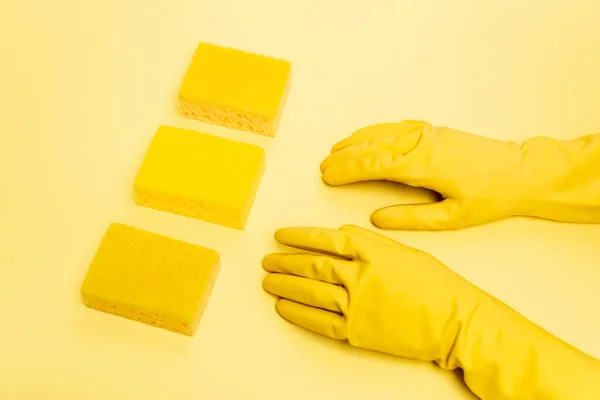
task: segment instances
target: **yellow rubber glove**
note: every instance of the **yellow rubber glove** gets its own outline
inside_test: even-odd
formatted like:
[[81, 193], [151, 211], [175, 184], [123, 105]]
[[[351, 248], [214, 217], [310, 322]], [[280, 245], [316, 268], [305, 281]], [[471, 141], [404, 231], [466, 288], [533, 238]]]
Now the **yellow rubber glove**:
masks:
[[264, 289], [279, 298], [276, 308], [279, 314], [288, 321], [333, 339], [346, 340], [354, 346], [418, 360], [435, 362], [445, 369], [463, 368], [465, 382], [476, 395], [485, 400], [574, 400], [600, 400], [600, 362], [575, 349], [537, 326], [501, 302], [471, 284], [430, 255], [365, 229], [354, 226], [343, 226], [340, 230], [309, 227], [284, 228], [276, 232], [275, 240], [302, 252], [269, 254], [264, 259], [263, 266], [269, 273], [263, 283]]
[[381, 180], [396, 181], [415, 187], [426, 188], [440, 193], [445, 200], [429, 204], [397, 205], [377, 210], [372, 216], [372, 223], [383, 229], [457, 229], [477, 225], [512, 216], [528, 216], [568, 222], [589, 223], [600, 223], [600, 135], [592, 135], [569, 141], [561, 141], [543, 137], [533, 138], [521, 144], [491, 139], [444, 127], [434, 127], [426, 121], [405, 120], [398, 123], [382, 123], [363, 128], [334, 146], [330, 155], [320, 164], [324, 181], [331, 185], [342, 185], [360, 181]]

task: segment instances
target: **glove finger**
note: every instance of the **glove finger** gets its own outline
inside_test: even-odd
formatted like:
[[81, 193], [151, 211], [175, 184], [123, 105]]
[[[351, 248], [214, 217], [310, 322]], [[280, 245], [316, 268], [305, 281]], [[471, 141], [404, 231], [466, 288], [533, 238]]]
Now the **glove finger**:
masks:
[[337, 152], [347, 147], [361, 143], [367, 140], [371, 140], [380, 138], [384, 138], [392, 136], [402, 136], [412, 132], [420, 130], [429, 125], [429, 123], [425, 121], [413, 120], [404, 120], [399, 122], [382, 123], [370, 125], [357, 130], [350, 136], [340, 141], [333, 146], [331, 153]]
[[420, 141], [422, 134], [421, 129], [404, 135], [394, 135], [382, 138], [368, 139], [356, 144], [344, 148], [331, 154], [321, 162], [320, 167], [322, 172], [329, 167], [342, 162], [358, 157], [370, 155], [405, 155], [412, 151]]
[[289, 274], [317, 280], [337, 285], [347, 285], [351, 282], [355, 281], [359, 271], [359, 265], [354, 262], [328, 256], [305, 253], [274, 253], [266, 256], [263, 260], [263, 268], [269, 272]]
[[337, 256], [348, 259], [359, 259], [361, 255], [361, 251], [352, 240], [351, 236], [339, 230], [335, 229], [312, 227], [289, 227], [279, 229], [275, 234], [275, 240], [282, 244], [299, 249]]
[[376, 242], [395, 247], [405, 249], [409, 247], [399, 242], [388, 237], [368, 229], [355, 225], [348, 224], [341, 227], [340, 230], [362, 238], [363, 240]]
[[263, 288], [268, 292], [276, 296], [309, 306], [318, 308], [342, 314], [348, 311], [348, 293], [343, 287], [326, 283], [316, 280], [285, 274], [271, 273], [264, 278], [263, 283]]
[[338, 152], [333, 153], [328, 156], [321, 162], [320, 167], [321, 173], [329, 166], [342, 161], [362, 156], [369, 154], [378, 154], [385, 155], [387, 152], [380, 152], [372, 148], [371, 141], [367, 140], [354, 145], [346, 147]]
[[376, 155], [375, 154], [358, 157], [334, 164], [330, 166], [323, 171], [322, 179], [329, 185], [337, 186], [359, 182], [381, 180], [386, 180], [399, 182], [416, 187], [420, 187], [420, 182], [417, 175], [415, 166], [411, 165], [404, 157], [391, 154], [381, 155]]
[[402, 205], [396, 205], [383, 208], [373, 212], [372, 219], [373, 224], [382, 229], [399, 230], [399, 229], [414, 230], [439, 230], [458, 229], [466, 226], [465, 222], [460, 218], [460, 205], [451, 200], [443, 200], [445, 201], [434, 203]]
[[277, 302], [276, 309], [280, 316], [290, 322], [319, 334], [338, 340], [347, 340], [346, 327], [346, 319], [341, 315], [331, 312], [311, 307], [287, 300], [282, 299]]

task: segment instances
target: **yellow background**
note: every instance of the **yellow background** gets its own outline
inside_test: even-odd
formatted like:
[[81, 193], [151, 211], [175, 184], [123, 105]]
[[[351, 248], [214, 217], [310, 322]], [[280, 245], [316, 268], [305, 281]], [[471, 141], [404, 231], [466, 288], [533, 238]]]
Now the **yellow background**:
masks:
[[[272, 240], [274, 230], [285, 225], [310, 224], [335, 227], [346, 222], [369, 226], [369, 213], [379, 206], [427, 198], [423, 192], [402, 190], [393, 185], [367, 184], [332, 189], [322, 185], [318, 165], [334, 142], [366, 124], [408, 118], [422, 119], [492, 137], [521, 140], [536, 135], [568, 138], [600, 131], [600, 34], [598, 1], [537, 0], [523, 1], [435, 0], [305, 1], [179, 0], [65, 0], [43, 1], [2, 0], [0, 12], [0, 399], [367, 399], [472, 399], [456, 377], [431, 366], [363, 351], [310, 334], [281, 320], [274, 311], [274, 300], [262, 291], [260, 262], [264, 254], [277, 249]], [[515, 219], [457, 232], [389, 232], [392, 237], [432, 253], [460, 273], [560, 337], [596, 357], [600, 357], [599, 227]], [[193, 339], [86, 309], [79, 300], [79, 287], [104, 231], [113, 220], [213, 248], [222, 254], [223, 268], [197, 335]], [[268, 167], [245, 233], [135, 206], [132, 199], [133, 179], [159, 123], [191, 128], [265, 146]], [[293, 62], [293, 84], [279, 133], [274, 140], [187, 121], [177, 114], [176, 93], [198, 42], [202, 40], [285, 58]]]

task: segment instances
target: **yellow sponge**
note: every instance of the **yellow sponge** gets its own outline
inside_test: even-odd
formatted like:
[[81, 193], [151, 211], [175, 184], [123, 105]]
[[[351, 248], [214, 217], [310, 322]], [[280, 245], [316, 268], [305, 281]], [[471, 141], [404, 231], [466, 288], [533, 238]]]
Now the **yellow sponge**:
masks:
[[235, 129], [249, 131], [271, 137], [275, 136], [287, 97], [291, 71], [291, 64], [287, 61], [253, 53], [206, 43], [200, 43], [184, 78], [179, 94], [181, 111], [186, 117]]
[[215, 251], [121, 224], [112, 224], [108, 229], [100, 245], [88, 271], [81, 288], [85, 305], [91, 308], [191, 336], [195, 333], [220, 268], [219, 254]]
[[245, 228], [265, 167], [264, 151], [261, 147], [190, 130], [171, 127], [162, 125], [157, 131], [135, 181], [135, 200], [138, 205], [223, 225], [241, 230]]

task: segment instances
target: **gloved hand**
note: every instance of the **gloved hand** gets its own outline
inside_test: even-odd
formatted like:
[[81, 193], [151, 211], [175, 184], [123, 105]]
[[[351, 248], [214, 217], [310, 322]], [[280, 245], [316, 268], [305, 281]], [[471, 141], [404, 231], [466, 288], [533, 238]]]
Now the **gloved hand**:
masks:
[[520, 146], [516, 143], [491, 139], [444, 127], [434, 127], [426, 121], [407, 120], [396, 123], [385, 123], [368, 126], [336, 144], [331, 153], [320, 165], [324, 181], [331, 185], [343, 185], [360, 181], [381, 180], [395, 181], [436, 191], [442, 195], [443, 201], [427, 204], [396, 205], [377, 210], [372, 216], [373, 224], [383, 229], [458, 229], [490, 222], [510, 216], [530, 216], [560, 221], [600, 223], [600, 135], [592, 135], [569, 141], [561, 141], [543, 137], [536, 137], [525, 142]]
[[264, 289], [279, 298], [276, 309], [283, 318], [305, 328], [334, 339], [345, 340], [354, 346], [418, 360], [435, 362], [445, 369], [463, 368], [466, 385], [482, 399], [526, 399], [537, 400], [574, 399], [583, 400], [600, 398], [600, 363], [557, 339], [502, 303], [470, 283], [428, 254], [406, 246], [376, 233], [354, 226], [343, 226], [340, 230], [308, 227], [284, 228], [276, 232], [275, 239], [302, 252], [269, 254], [264, 258], [263, 267], [270, 273], [263, 281]]

